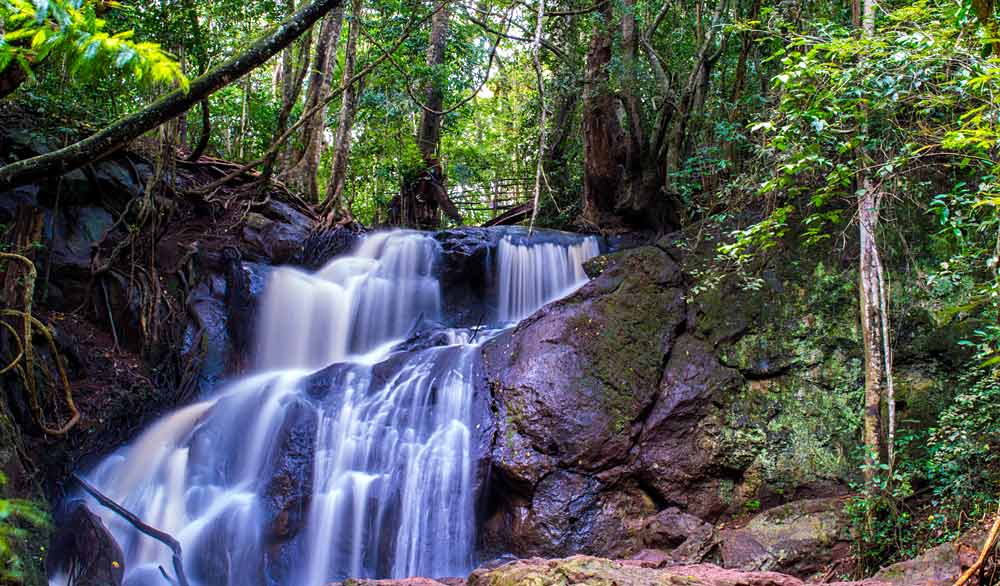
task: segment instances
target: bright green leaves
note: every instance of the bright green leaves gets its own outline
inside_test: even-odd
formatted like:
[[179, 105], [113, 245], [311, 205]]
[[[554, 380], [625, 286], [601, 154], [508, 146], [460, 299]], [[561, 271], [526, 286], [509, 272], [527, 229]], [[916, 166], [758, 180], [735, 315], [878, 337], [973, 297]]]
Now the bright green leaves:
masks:
[[0, 71], [13, 62], [22, 68], [29, 77], [34, 77], [33, 71], [43, 63], [59, 60], [69, 74], [78, 79], [94, 79], [109, 73], [117, 73], [132, 83], [145, 86], [178, 86], [186, 90], [188, 81], [176, 60], [155, 43], [134, 41], [132, 32], [110, 33], [105, 30], [106, 21], [98, 16], [93, 2], [86, 0], [0, 0], [0, 14], [5, 32], [0, 40]]
[[[994, 96], [1000, 95], [1000, 60], [981, 58], [976, 40], [963, 37], [953, 18], [954, 6], [941, 7], [918, 0], [886, 15], [873, 36], [861, 38], [856, 30], [833, 24], [812, 23], [813, 32], [783, 36], [770, 60], [780, 62], [783, 69], [771, 78], [778, 97], [776, 109], [748, 128], [761, 141], [768, 170], [759, 190], [777, 207], [792, 205], [803, 220], [805, 243], [819, 242], [851, 215], [840, 211], [852, 208], [862, 173], [877, 180], [884, 191], [921, 200], [919, 182], [914, 172], [957, 172], [963, 175], [992, 176], [992, 152], [1000, 143], [1000, 108]], [[749, 231], [734, 233], [736, 249], [742, 250], [750, 243], [775, 230]], [[974, 181], [980, 190], [995, 191], [992, 180]]]

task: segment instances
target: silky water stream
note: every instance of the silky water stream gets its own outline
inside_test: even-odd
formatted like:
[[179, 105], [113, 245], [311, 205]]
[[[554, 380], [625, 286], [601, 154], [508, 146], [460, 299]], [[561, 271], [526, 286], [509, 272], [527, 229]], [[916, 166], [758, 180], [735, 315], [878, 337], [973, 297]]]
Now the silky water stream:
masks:
[[[203, 401], [179, 409], [150, 426], [136, 441], [112, 454], [86, 476], [94, 485], [150, 524], [175, 536], [183, 546], [188, 578], [200, 586], [317, 586], [349, 577], [464, 576], [475, 564], [475, 505], [477, 474], [475, 392], [480, 363], [479, 346], [489, 335], [531, 314], [545, 303], [569, 293], [587, 280], [581, 264], [600, 252], [596, 238], [561, 235], [552, 239], [515, 230], [502, 233], [492, 254], [491, 322], [480, 336], [467, 327], [436, 328], [434, 345], [420, 343], [418, 323], [447, 324], [436, 268], [443, 256], [433, 233], [390, 231], [370, 234], [351, 254], [337, 258], [313, 274], [282, 266], [272, 271], [259, 305], [254, 373], [225, 386]], [[114, 514], [91, 502], [124, 550], [127, 586], [164, 584], [159, 567], [170, 568], [170, 551], [162, 544], [138, 533]]]

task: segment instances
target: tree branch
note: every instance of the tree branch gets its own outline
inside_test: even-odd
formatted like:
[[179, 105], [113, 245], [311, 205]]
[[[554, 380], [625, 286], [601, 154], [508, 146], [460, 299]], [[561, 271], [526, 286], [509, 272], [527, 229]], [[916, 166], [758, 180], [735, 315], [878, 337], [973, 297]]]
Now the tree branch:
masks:
[[172, 536], [147, 524], [135, 515], [101, 492], [74, 472], [71, 477], [88, 493], [92, 496], [103, 506], [118, 515], [140, 532], [164, 544], [171, 549], [173, 556], [172, 560], [177, 579], [178, 586], [189, 586], [182, 562], [182, 551], [180, 543]]

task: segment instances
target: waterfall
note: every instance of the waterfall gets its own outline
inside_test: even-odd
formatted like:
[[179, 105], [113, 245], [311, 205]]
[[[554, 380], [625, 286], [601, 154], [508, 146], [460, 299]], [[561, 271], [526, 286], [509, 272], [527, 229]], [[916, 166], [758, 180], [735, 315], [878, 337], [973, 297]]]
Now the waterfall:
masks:
[[565, 295], [587, 280], [582, 264], [600, 253], [597, 239], [593, 237], [582, 238], [572, 243], [544, 241], [536, 242], [508, 235], [499, 242], [497, 254], [499, 285], [498, 318], [502, 323], [521, 320], [545, 304]]
[[[479, 346], [489, 335], [474, 336], [470, 328], [444, 328], [436, 346], [405, 349], [399, 344], [423, 323], [442, 322], [442, 291], [434, 272], [442, 251], [431, 233], [393, 231], [372, 234], [351, 254], [336, 259], [314, 274], [283, 266], [272, 271], [260, 303], [254, 373], [235, 381], [210, 397], [171, 413], [148, 428], [137, 440], [105, 459], [87, 475], [97, 487], [147, 522], [175, 536], [183, 544], [185, 566], [192, 582], [201, 586], [317, 586], [348, 577], [464, 576], [475, 564], [476, 417], [475, 396], [481, 378]], [[581, 263], [599, 251], [593, 238], [540, 243], [505, 237], [498, 243], [498, 306], [502, 323], [518, 319], [585, 281]], [[171, 568], [169, 550], [93, 503], [124, 550], [127, 586], [162, 583], [158, 567]]]

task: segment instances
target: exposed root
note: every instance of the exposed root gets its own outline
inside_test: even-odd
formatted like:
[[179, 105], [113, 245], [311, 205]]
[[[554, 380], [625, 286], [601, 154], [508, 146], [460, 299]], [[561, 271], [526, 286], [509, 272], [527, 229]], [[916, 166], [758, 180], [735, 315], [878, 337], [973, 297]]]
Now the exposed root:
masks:
[[[54, 436], [62, 436], [69, 432], [79, 421], [80, 413], [75, 404], [70, 384], [59, 351], [49, 328], [31, 314], [35, 283], [37, 272], [34, 263], [26, 257], [18, 254], [0, 252], [0, 259], [12, 260], [23, 264], [28, 271], [24, 281], [24, 301], [23, 310], [9, 309], [0, 310], [0, 316], [21, 318], [24, 328], [20, 335], [8, 322], [0, 322], [11, 335], [18, 349], [16, 357], [0, 371], [0, 375], [15, 368], [21, 378], [27, 392], [28, 401], [35, 421], [46, 434]], [[65, 402], [70, 412], [70, 416], [66, 423], [58, 427], [50, 427], [46, 424], [35, 378], [35, 364], [32, 340], [32, 331], [41, 332], [47, 341], [57, 368]]]

